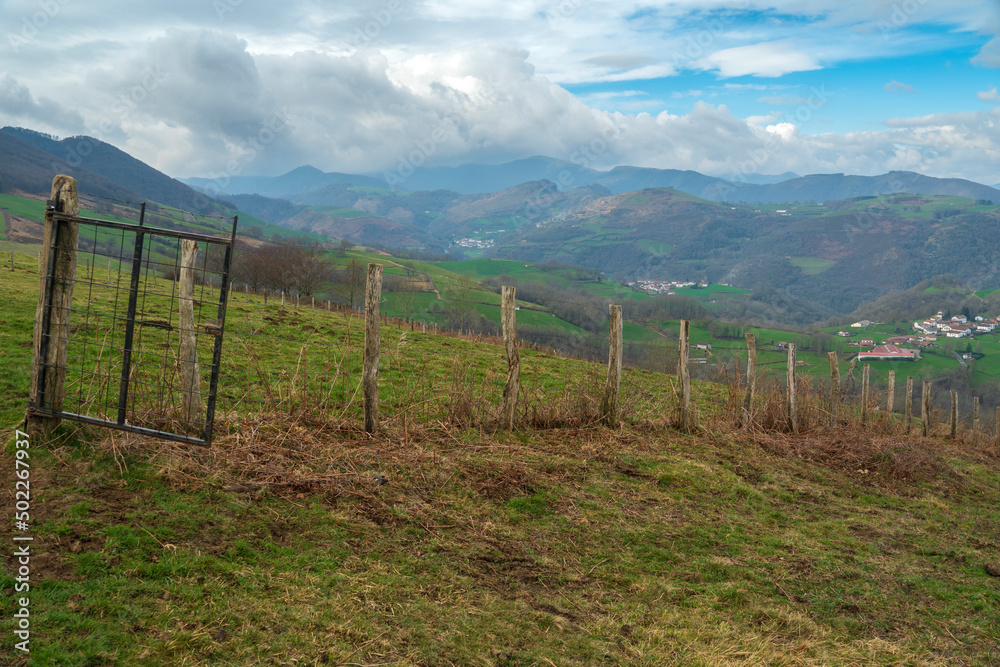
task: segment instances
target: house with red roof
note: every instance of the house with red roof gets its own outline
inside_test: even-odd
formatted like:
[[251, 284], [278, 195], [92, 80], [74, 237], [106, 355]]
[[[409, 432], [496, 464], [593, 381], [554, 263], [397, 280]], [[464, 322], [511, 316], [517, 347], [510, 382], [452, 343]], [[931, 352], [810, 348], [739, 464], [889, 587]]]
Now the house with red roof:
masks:
[[871, 350], [867, 352], [859, 352], [858, 357], [859, 361], [913, 361], [917, 359], [917, 353], [913, 350], [901, 348], [892, 344], [883, 344], [875, 347]]

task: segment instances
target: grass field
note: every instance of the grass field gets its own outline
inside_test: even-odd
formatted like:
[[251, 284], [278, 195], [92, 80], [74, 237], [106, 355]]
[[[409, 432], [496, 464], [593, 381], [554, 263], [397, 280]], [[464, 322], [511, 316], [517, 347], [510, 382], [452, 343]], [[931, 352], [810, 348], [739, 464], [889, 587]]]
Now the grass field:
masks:
[[[498, 431], [495, 422], [505, 369], [502, 347], [382, 325], [382, 426], [378, 434], [365, 434], [359, 427], [360, 321], [345, 314], [277, 307], [237, 295], [229, 305], [217, 441], [210, 451], [64, 423], [48, 443], [30, 443], [31, 531], [30, 627], [32, 665], [138, 664], [629, 665], [994, 664], [1000, 660], [1000, 553], [1000, 481], [998, 453], [963, 442], [900, 436], [886, 424], [865, 432], [828, 430], [812, 423], [803, 435], [735, 430], [725, 388], [695, 382], [697, 406], [706, 432], [687, 436], [669, 426], [676, 409], [673, 377], [628, 369], [622, 386], [623, 424], [611, 430], [593, 422], [606, 368], [522, 349], [522, 407], [515, 432]], [[9, 436], [23, 415], [37, 279], [33, 256], [16, 255], [16, 271], [0, 274], [9, 302], [0, 330], [5, 362], [0, 418]], [[0, 484], [13, 491], [16, 445], [9, 439]], [[28, 665], [9, 638], [0, 651], [4, 664]], [[4, 591], [13, 591], [17, 564], [8, 556], [0, 580]], [[14, 606], [7, 604], [0, 630], [11, 638]]]
[[789, 263], [801, 269], [804, 275], [817, 275], [827, 270], [835, 265], [836, 261], [816, 258], [797, 257], [789, 259]]

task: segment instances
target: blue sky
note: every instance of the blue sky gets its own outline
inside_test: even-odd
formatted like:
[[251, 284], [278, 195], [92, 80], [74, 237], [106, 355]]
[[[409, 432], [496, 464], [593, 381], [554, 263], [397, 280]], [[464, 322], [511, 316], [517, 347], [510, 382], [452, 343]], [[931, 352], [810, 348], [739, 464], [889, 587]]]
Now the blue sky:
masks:
[[604, 170], [620, 164], [694, 170], [735, 179], [746, 173], [883, 173], [897, 168], [1000, 184], [1000, 1], [987, 0], [690, 0], [640, 2], [629, 0], [346, 0], [336, 3], [179, 0], [151, 5], [112, 0], [2, 0], [0, 10], [0, 123], [29, 127], [61, 136], [87, 134], [105, 140], [174, 176], [277, 174], [307, 163], [329, 171], [402, 174], [413, 166], [505, 161], [542, 153]]

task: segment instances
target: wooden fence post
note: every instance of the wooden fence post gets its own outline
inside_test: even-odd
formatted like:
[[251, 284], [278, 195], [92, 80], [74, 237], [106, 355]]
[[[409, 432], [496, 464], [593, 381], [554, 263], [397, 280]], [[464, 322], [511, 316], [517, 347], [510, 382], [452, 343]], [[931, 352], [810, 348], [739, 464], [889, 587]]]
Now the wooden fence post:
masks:
[[691, 393], [689, 359], [690, 345], [690, 320], [680, 320], [678, 359], [678, 375], [680, 388], [679, 405], [679, 428], [686, 433], [693, 429], [694, 423], [691, 413]]
[[1000, 405], [995, 407], [995, 440], [994, 445], [996, 450], [1000, 453]]
[[862, 378], [862, 398], [861, 415], [862, 427], [867, 426], [869, 409], [870, 387], [870, 364], [865, 364], [863, 367]]
[[836, 426], [838, 418], [839, 408], [841, 400], [840, 372], [839, 367], [838, 353], [835, 350], [828, 353], [828, 358], [830, 366], [830, 377], [831, 375], [829, 396], [830, 422], [831, 426]]
[[754, 333], [746, 333], [745, 336], [748, 352], [748, 357], [746, 377], [746, 389], [744, 399], [742, 417], [742, 425], [744, 428], [749, 427], [752, 423], [755, 399], [757, 361], [757, 353], [755, 335]]
[[193, 424], [200, 421], [201, 405], [201, 394], [200, 377], [197, 352], [197, 335], [194, 319], [194, 277], [198, 247], [198, 241], [186, 239], [181, 242], [181, 262], [179, 274], [178, 308], [179, 326], [179, 370], [183, 420]]
[[922, 384], [922, 393], [921, 402], [922, 400], [921, 414], [923, 422], [922, 432], [925, 437], [929, 435], [931, 430], [931, 382], [925, 380]]
[[950, 436], [953, 440], [957, 437], [958, 427], [958, 392], [954, 389], [950, 391], [951, 402], [950, 419]]
[[975, 395], [973, 406], [973, 444], [978, 445], [980, 426], [980, 404], [979, 397]]
[[379, 400], [377, 379], [379, 362], [380, 340], [379, 310], [383, 271], [383, 265], [370, 263], [367, 268], [367, 277], [365, 299], [365, 333], [362, 384], [364, 412], [364, 430], [369, 433], [377, 432], [379, 426]]
[[789, 343], [787, 357], [787, 390], [788, 422], [789, 428], [792, 433], [798, 433], [798, 425], [795, 374], [795, 343]]
[[913, 388], [913, 377], [908, 375], [906, 385], [906, 392], [904, 413], [904, 417], [906, 433], [909, 434], [912, 428], [912, 410]]
[[[33, 408], [61, 411], [64, 393], [71, 308], [77, 265], [78, 225], [74, 222], [56, 222], [53, 215], [57, 212], [72, 216], [79, 216], [79, 203], [76, 179], [61, 173], [53, 178], [49, 202], [46, 206], [42, 250], [39, 254], [40, 274], [40, 287], [36, 310], [33, 340], [33, 363], [29, 391], [28, 428], [41, 437], [47, 437], [58, 424], [60, 420], [34, 414]], [[46, 259], [45, 269], [41, 269], [43, 252]]]
[[887, 406], [886, 410], [889, 417], [891, 419], [894, 411], [895, 397], [895, 371], [891, 369], [888, 373]]
[[620, 305], [609, 305], [609, 356], [607, 377], [604, 395], [601, 407], [601, 421], [610, 427], [616, 427], [618, 423], [618, 401], [622, 364], [623, 326]]
[[516, 287], [502, 286], [502, 332], [508, 369], [506, 381], [503, 393], [503, 419], [504, 427], [508, 430], [513, 430], [517, 402], [520, 386], [520, 364], [516, 324]]

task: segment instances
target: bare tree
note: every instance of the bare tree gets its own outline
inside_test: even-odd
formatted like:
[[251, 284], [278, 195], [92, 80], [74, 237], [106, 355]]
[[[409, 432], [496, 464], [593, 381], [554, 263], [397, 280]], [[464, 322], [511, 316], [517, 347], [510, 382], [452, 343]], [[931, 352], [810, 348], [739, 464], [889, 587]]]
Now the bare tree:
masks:
[[355, 257], [352, 257], [343, 270], [335, 272], [333, 277], [332, 292], [341, 300], [354, 310], [363, 300], [367, 270], [365, 265]]
[[452, 297], [445, 308], [445, 315], [448, 322], [451, 326], [455, 327], [461, 332], [468, 331], [473, 322], [477, 322], [480, 318], [472, 299], [472, 294], [477, 284], [473, 279], [464, 276], [453, 282], [450, 292]]

